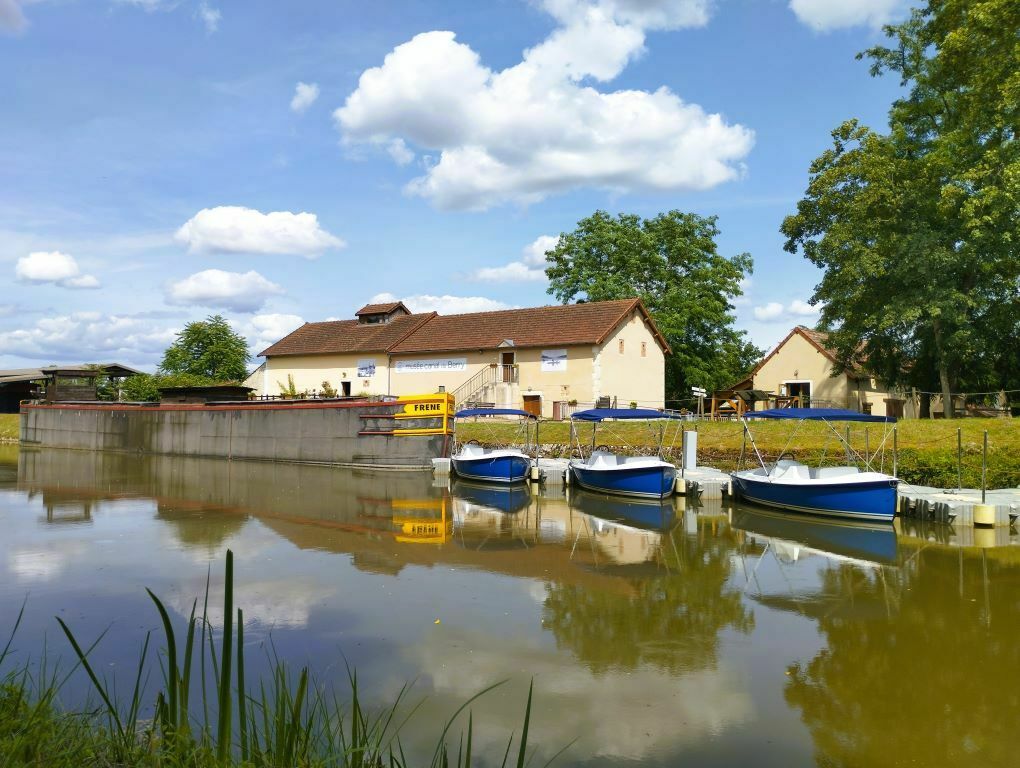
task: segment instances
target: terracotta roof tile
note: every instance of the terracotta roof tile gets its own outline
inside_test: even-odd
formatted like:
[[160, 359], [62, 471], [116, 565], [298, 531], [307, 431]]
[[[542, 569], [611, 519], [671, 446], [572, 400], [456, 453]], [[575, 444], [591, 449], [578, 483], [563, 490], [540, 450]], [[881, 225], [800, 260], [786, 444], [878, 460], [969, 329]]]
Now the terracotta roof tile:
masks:
[[355, 352], [383, 352], [430, 319], [435, 317], [435, 313], [396, 316], [387, 323], [362, 323], [357, 320], [350, 320], [307, 323], [259, 354], [263, 356], [302, 355], [309, 354], [333, 354]]
[[266, 356], [363, 352], [421, 353], [496, 348], [507, 339], [517, 348], [599, 344], [635, 310], [641, 312], [663, 349], [668, 353], [670, 348], [638, 299], [621, 300], [442, 316], [435, 313], [398, 316], [386, 323], [366, 324], [354, 320], [308, 323], [262, 352]]
[[664, 349], [668, 351], [668, 346], [637, 299], [622, 300], [462, 314], [435, 317], [389, 349], [393, 353], [434, 352], [497, 348], [504, 340], [511, 340], [515, 347], [563, 346], [601, 343], [635, 308], [643, 312]]
[[388, 314], [400, 308], [409, 314], [411, 314], [404, 304], [400, 301], [396, 302], [373, 304], [367, 304], [355, 313], [357, 318], [363, 315], [382, 314]]

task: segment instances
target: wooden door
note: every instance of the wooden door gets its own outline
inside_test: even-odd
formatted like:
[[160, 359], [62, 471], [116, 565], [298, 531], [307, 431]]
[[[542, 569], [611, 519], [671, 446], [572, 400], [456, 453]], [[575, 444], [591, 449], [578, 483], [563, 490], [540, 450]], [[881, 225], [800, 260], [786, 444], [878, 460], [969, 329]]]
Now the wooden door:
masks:
[[541, 417], [541, 412], [542, 404], [540, 395], [524, 395], [523, 400], [523, 410], [528, 413], [536, 417]]

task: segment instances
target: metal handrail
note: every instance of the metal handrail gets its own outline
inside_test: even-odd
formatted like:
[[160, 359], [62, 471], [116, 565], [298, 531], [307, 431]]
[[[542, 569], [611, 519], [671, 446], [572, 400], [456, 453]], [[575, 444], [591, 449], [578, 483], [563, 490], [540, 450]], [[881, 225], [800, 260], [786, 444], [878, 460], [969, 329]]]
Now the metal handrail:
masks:
[[467, 402], [480, 391], [491, 384], [504, 383], [517, 383], [519, 379], [519, 366], [515, 364], [502, 364], [492, 363], [479, 371], [455, 389], [452, 393], [455, 403]]

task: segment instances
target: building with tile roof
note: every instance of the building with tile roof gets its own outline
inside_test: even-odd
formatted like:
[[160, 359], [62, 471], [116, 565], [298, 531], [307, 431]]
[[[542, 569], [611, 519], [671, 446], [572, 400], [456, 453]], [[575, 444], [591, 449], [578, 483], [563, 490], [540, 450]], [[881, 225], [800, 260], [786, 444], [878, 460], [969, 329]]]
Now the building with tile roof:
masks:
[[[903, 394], [892, 390], [865, 370], [852, 370], [833, 375], [835, 370], [836, 354], [828, 345], [828, 333], [798, 325], [752, 369], [750, 376], [734, 388], [764, 391], [780, 398], [797, 399], [780, 401], [794, 404], [846, 408], [874, 414], [901, 417], [914, 415], [914, 402]], [[758, 408], [770, 407], [772, 401], [761, 401]]]
[[248, 383], [266, 395], [279, 394], [292, 379], [297, 390], [322, 391], [325, 383], [342, 394], [419, 394], [443, 389], [456, 395], [459, 404], [475, 402], [527, 409], [550, 418], [606, 398], [624, 408], [633, 402], [645, 407], [664, 407], [665, 355], [672, 351], [640, 300], [633, 299], [452, 315], [412, 313], [401, 303], [366, 305], [350, 320], [307, 323], [262, 352], [267, 361]]

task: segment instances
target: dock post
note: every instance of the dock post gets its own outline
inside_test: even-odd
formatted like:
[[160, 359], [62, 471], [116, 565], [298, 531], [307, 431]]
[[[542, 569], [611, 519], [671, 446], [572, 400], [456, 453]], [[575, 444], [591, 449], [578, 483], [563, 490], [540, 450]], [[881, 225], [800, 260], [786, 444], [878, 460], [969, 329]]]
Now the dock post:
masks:
[[983, 446], [982, 469], [982, 494], [981, 501], [984, 505], [986, 501], [986, 494], [987, 460], [988, 438], [988, 431], [985, 429], [983, 436]]
[[976, 526], [995, 526], [995, 507], [986, 503], [987, 454], [988, 440], [988, 431], [986, 430], [983, 437], [983, 447], [981, 481], [981, 503], [973, 506], [973, 524]]
[[957, 465], [958, 483], [957, 490], [962, 491], [962, 429], [958, 427], [957, 434]]
[[683, 466], [684, 470], [697, 468], [697, 451], [698, 435], [697, 431], [684, 431], [682, 441], [682, 450]]
[[897, 429], [894, 425], [893, 430], [893, 455], [892, 459], [893, 463], [893, 477], [898, 477], [898, 452], [897, 433]]

